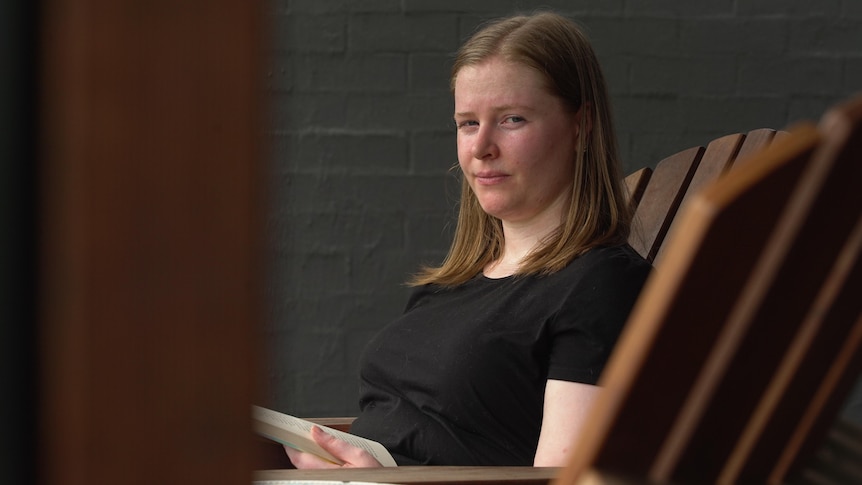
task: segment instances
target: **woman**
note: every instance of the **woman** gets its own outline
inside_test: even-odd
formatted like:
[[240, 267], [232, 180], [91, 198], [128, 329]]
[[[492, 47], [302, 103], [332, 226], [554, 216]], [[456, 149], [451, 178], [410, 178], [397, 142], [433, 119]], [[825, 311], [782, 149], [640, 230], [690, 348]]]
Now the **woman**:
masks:
[[[479, 30], [459, 51], [452, 74], [459, 165], [464, 179], [457, 230], [448, 256], [439, 268], [425, 268], [412, 283], [416, 286], [403, 315], [371, 341], [362, 358], [360, 412], [351, 432], [384, 443], [399, 464], [563, 466], [590, 406], [600, 391], [596, 382], [651, 267], [625, 244], [631, 217], [623, 190], [605, 83], [591, 46], [575, 24], [553, 13], [502, 19]], [[351, 466], [378, 466], [372, 457], [315, 429], [315, 440]], [[292, 462], [299, 468], [333, 466], [306, 454], [288, 450]]]

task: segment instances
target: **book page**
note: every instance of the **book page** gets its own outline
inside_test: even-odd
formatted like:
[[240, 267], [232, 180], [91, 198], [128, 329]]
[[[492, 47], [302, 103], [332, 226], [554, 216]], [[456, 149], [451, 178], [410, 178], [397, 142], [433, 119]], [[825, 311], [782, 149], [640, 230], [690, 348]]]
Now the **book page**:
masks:
[[337, 438], [366, 451], [384, 466], [397, 466], [391, 455], [380, 443], [343, 432], [305, 420], [258, 406], [252, 406], [253, 420], [255, 432], [268, 438], [301, 451], [314, 454], [326, 460], [339, 465], [343, 463], [320, 447], [310, 437], [311, 426], [316, 426]]

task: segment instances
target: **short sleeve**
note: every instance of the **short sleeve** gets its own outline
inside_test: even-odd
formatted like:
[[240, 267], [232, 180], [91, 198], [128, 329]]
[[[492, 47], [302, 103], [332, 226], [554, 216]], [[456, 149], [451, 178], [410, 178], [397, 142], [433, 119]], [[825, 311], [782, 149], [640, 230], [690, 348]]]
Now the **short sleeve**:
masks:
[[624, 251], [601, 251], [583, 264], [581, 277], [577, 279], [550, 325], [551, 337], [548, 378], [590, 384], [596, 384], [648, 276], [653, 267], [630, 249]]

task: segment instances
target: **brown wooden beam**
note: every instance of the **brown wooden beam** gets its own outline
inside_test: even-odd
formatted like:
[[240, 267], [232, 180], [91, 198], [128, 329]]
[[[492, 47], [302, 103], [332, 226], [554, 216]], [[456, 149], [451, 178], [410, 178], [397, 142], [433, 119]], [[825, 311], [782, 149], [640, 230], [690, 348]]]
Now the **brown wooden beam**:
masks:
[[58, 0], [43, 2], [42, 14], [41, 233], [40, 342], [41, 380], [40, 479], [45, 483], [93, 484], [108, 483], [245, 483], [251, 478], [249, 407], [254, 394], [254, 332], [259, 313], [260, 151], [259, 91], [261, 23], [256, 1], [232, 0], [149, 2], [126, 0]]

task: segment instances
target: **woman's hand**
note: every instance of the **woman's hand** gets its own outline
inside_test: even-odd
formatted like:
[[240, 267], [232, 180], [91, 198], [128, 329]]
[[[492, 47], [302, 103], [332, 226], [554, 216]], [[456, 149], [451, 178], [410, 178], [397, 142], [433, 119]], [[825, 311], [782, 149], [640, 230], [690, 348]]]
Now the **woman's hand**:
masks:
[[343, 467], [360, 468], [382, 467], [382, 465], [366, 451], [354, 446], [327, 433], [317, 426], [312, 426], [311, 431], [311, 436], [314, 441], [330, 454], [344, 462], [341, 466], [320, 458], [312, 454], [299, 451], [287, 446], [284, 447], [289, 458], [295, 467], [299, 469], [318, 468], [339, 468]]

